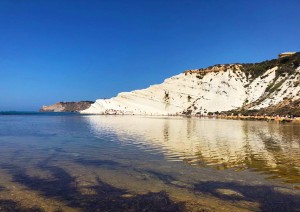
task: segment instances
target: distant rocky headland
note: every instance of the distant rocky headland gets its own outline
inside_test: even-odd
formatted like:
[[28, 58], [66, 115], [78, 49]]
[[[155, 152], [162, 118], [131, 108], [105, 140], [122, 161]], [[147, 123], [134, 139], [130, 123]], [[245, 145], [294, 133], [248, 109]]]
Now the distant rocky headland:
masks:
[[55, 104], [48, 106], [44, 106], [38, 111], [43, 112], [78, 112], [86, 109], [90, 107], [94, 102], [95, 101], [82, 101], [78, 102], [59, 102]]

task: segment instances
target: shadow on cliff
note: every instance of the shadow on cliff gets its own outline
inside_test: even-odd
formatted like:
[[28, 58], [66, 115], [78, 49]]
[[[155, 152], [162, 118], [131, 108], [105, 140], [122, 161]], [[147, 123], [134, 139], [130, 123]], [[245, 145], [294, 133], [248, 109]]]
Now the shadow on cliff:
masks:
[[[67, 205], [71, 207], [83, 209], [85, 211], [180, 211], [184, 210], [184, 203], [174, 203], [169, 197], [166, 192], [163, 191], [155, 193], [150, 192], [142, 195], [131, 195], [125, 190], [114, 187], [104, 182], [97, 178], [97, 182], [95, 185], [78, 188], [76, 179], [70, 175], [63, 169], [59, 167], [47, 165], [37, 167], [43, 170], [50, 172], [52, 176], [50, 179], [46, 179], [34, 176], [31, 176], [26, 173], [26, 170], [16, 167], [11, 172], [14, 181], [40, 193], [42, 195], [48, 198], [53, 198], [62, 201]], [[81, 189], [89, 190], [89, 192], [82, 193]], [[111, 163], [106, 161], [104, 164]]]
[[[256, 186], [242, 185], [237, 183], [229, 182], [219, 182], [210, 181], [206, 182], [202, 182], [195, 185], [195, 190], [204, 193], [212, 195], [220, 199], [230, 201], [248, 201], [259, 202], [261, 211], [300, 211], [300, 195], [288, 193], [290, 191], [286, 189], [282, 188], [278, 188], [279, 190], [274, 189], [274, 187], [261, 185], [262, 186]], [[283, 189], [280, 193], [279, 189]]]

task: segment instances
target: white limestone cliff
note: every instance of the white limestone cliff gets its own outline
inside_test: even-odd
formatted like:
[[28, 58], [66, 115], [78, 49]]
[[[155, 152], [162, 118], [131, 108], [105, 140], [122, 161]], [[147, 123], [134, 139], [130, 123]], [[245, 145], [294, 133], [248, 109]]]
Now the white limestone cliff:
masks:
[[[167, 79], [162, 83], [157, 85], [153, 85], [148, 88], [129, 92], [123, 92], [110, 99], [99, 99], [86, 110], [80, 112], [84, 114], [125, 114], [148, 115], [158, 115], [207, 114], [208, 112], [227, 111], [237, 109], [242, 107], [248, 105], [248, 109], [258, 109], [277, 104], [285, 99], [297, 100], [300, 96], [300, 67], [298, 67], [292, 75], [278, 76], [276, 73], [278, 66], [266, 70], [260, 75], [255, 77], [246, 75], [242, 65], [238, 64], [233, 64], [229, 65], [220, 65], [211, 67], [206, 69], [190, 70]], [[274, 88], [271, 93], [269, 88]]]

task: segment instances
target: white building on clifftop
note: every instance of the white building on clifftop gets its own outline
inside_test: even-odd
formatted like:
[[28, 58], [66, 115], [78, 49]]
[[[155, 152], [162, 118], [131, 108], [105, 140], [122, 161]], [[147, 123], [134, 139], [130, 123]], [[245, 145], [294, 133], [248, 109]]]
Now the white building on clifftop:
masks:
[[285, 52], [278, 55], [279, 59], [280, 58], [288, 56], [291, 56], [295, 54], [297, 52]]

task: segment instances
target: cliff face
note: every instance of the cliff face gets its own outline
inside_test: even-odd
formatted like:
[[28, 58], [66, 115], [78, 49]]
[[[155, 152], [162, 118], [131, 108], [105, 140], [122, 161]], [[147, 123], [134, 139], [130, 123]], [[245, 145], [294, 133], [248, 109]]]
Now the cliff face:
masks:
[[81, 101], [79, 102], [59, 102], [55, 104], [48, 106], [44, 106], [38, 111], [43, 112], [78, 112], [82, 110], [84, 110], [90, 107], [94, 102], [92, 101]]
[[162, 84], [150, 86], [149, 88], [130, 92], [123, 92], [110, 99], [99, 99], [87, 109], [81, 111], [81, 113], [94, 114], [130, 114], [153, 115], [207, 114], [211, 112], [238, 111], [259, 111], [268, 108], [284, 107], [283, 102], [288, 102], [289, 105], [297, 105], [300, 95], [300, 52], [291, 56], [272, 60], [254, 64], [241, 64], [219, 65], [214, 66], [203, 69], [189, 70], [165, 80]]

